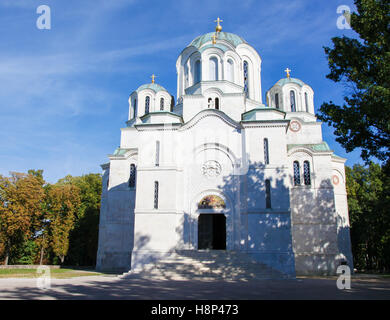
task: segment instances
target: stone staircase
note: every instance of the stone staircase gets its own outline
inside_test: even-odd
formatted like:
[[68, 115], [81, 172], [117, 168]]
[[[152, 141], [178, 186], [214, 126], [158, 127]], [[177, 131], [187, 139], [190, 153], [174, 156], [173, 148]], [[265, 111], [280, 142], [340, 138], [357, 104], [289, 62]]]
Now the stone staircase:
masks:
[[117, 277], [124, 279], [135, 277], [144, 277], [154, 279], [189, 280], [237, 280], [268, 279], [285, 279], [292, 278], [266, 265], [256, 261], [246, 254], [242, 252], [233, 251], [213, 250], [192, 251], [188, 250], [178, 250], [168, 257], [147, 265], [143, 268], [138, 270], [131, 270]]

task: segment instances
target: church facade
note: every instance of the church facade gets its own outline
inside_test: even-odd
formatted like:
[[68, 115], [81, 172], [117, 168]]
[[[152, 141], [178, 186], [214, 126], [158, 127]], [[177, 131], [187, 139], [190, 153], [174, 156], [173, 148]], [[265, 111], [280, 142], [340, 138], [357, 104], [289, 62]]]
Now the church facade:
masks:
[[254, 48], [238, 35], [221, 31], [220, 25], [216, 33], [210, 33], [197, 37], [182, 51], [177, 60], [177, 103], [170, 93], [154, 81], [141, 86], [129, 96], [129, 118], [122, 130], [120, 146], [109, 157], [109, 163], [103, 165], [103, 187], [101, 205], [97, 270], [134, 271], [170, 255], [177, 250], [220, 250], [244, 252], [252, 258], [288, 275], [303, 274], [334, 274], [340, 264], [352, 265], [344, 165], [346, 159], [336, 156], [323, 139], [321, 125], [315, 118], [313, 89], [302, 81], [291, 77], [289, 68], [286, 77], [280, 80], [265, 94], [267, 103], [264, 103], [261, 82], [261, 57]]

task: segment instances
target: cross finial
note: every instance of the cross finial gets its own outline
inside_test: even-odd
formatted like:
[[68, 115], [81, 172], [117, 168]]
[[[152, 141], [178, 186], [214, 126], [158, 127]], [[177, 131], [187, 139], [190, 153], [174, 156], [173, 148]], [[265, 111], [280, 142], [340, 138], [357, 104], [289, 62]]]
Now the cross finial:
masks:
[[218, 16], [217, 20], [213, 21], [216, 22], [217, 22], [216, 31], [218, 33], [222, 31], [222, 25], [221, 27], [220, 22], [223, 22], [223, 20], [221, 20]]
[[215, 33], [212, 37], [212, 44], [216, 44], [217, 35]]
[[286, 72], [288, 80], [289, 78], [290, 80], [290, 74], [291, 70], [288, 68], [285, 70], [284, 71]]
[[153, 73], [151, 77], [152, 79], [152, 83], [155, 83], [155, 79], [156, 77]]

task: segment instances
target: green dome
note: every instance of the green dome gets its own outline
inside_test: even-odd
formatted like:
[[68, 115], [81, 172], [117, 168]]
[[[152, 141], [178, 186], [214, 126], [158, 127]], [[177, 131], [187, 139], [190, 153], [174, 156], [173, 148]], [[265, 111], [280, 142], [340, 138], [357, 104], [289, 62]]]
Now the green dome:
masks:
[[280, 79], [276, 84], [280, 86], [283, 86], [288, 83], [293, 83], [297, 84], [302, 87], [302, 86], [306, 84], [302, 81], [298, 79], [294, 78], [282, 78], [284, 79]]
[[165, 88], [158, 84], [154, 83], [148, 83], [150, 84], [145, 84], [140, 86], [136, 91], [137, 93], [142, 90], [146, 89], [150, 89], [156, 92], [156, 93], [160, 91], [168, 91]]
[[[218, 36], [218, 40], [223, 40], [228, 42], [234, 46], [235, 47], [236, 47], [241, 44], [246, 43], [247, 43], [244, 39], [239, 36], [238, 35], [226, 32], [220, 32]], [[189, 46], [193, 46], [199, 49], [206, 43], [212, 41], [212, 37], [215, 33], [216, 32], [212, 32], [200, 36], [196, 38], [191, 42]]]

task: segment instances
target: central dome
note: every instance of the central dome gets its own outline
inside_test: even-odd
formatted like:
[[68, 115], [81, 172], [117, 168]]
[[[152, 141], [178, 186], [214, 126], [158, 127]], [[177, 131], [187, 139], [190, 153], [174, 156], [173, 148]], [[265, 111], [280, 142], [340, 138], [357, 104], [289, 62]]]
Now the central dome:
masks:
[[[231, 44], [235, 47], [236, 47], [241, 44], [246, 43], [247, 43], [243, 38], [235, 34], [226, 32], [220, 32], [218, 36], [218, 40], [223, 40], [228, 42]], [[212, 36], [216, 33], [212, 32], [211, 32], [200, 36], [196, 38], [190, 43], [189, 47], [193, 46], [199, 49], [206, 43], [212, 41]]]

